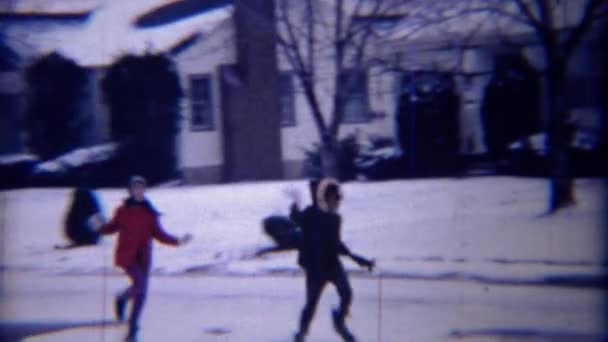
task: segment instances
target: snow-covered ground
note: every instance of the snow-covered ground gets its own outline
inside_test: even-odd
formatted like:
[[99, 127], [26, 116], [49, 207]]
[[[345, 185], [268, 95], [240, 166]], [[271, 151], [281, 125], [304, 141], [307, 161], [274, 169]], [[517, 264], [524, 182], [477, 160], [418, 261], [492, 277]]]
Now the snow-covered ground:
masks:
[[[343, 240], [355, 251], [377, 258], [378, 269], [374, 274], [356, 273], [357, 267], [347, 260], [355, 296], [349, 323], [360, 341], [491, 341], [514, 340], [537, 341], [601, 341], [608, 337], [604, 324], [605, 290], [593, 282], [605, 273], [604, 242], [604, 182], [600, 180], [576, 180], [577, 205], [545, 218], [546, 180], [490, 177], [470, 179], [447, 179], [345, 184]], [[269, 214], [286, 214], [288, 203], [283, 189], [294, 186], [307, 195], [307, 183], [299, 181], [150, 189], [149, 197], [163, 213], [162, 224], [173, 234], [193, 233], [195, 238], [189, 245], [177, 249], [156, 245], [154, 267], [147, 304], [142, 317], [141, 341], [288, 341], [295, 330], [304, 297], [304, 282], [297, 272], [295, 252], [274, 254], [261, 258], [252, 257], [255, 251], [271, 244], [261, 231], [260, 221]], [[0, 340], [53, 341], [80, 340], [93, 341], [119, 341], [125, 333], [124, 325], [101, 325], [112, 317], [113, 295], [126, 285], [126, 279], [111, 266], [115, 237], [106, 237], [100, 246], [69, 250], [53, 250], [53, 246], [62, 240], [61, 227], [70, 189], [34, 189], [0, 192], [1, 237]], [[329, 317], [329, 307], [338, 302], [334, 291], [328, 291], [323, 297], [308, 341], [337, 341]], [[107, 216], [121, 203], [125, 190], [103, 190], [98, 192]], [[583, 286], [546, 286], [576, 280], [588, 280]]]
[[[343, 217], [343, 239], [354, 251], [376, 258], [378, 266], [377, 273], [389, 277], [423, 277], [438, 276], [469, 279], [510, 280], [536, 280], [553, 275], [595, 275], [604, 272], [604, 226], [603, 205], [604, 183], [600, 180], [576, 180], [577, 205], [553, 216], [543, 217], [547, 197], [546, 180], [490, 177], [489, 178], [398, 181], [371, 183], [350, 183], [345, 185], [345, 200], [341, 209]], [[195, 239], [189, 245], [176, 249], [155, 244], [154, 272], [164, 274], [188, 272], [211, 274], [246, 274], [291, 273], [298, 270], [294, 251], [254, 258], [255, 251], [272, 243], [262, 232], [260, 221], [270, 214], [287, 214], [288, 202], [283, 190], [292, 186], [300, 189], [304, 198], [308, 196], [306, 182], [297, 181], [151, 189], [148, 196], [163, 214], [162, 223], [167, 230], [178, 235], [191, 232]], [[102, 272], [116, 272], [112, 266], [112, 259], [115, 237], [106, 237], [100, 246], [64, 251], [53, 250], [53, 245], [62, 242], [62, 221], [69, 202], [70, 189], [29, 189], [1, 193], [3, 266], [8, 269], [33, 270], [56, 274], [98, 274]], [[97, 191], [106, 214], [110, 217], [125, 195], [123, 189]], [[345, 261], [348, 269], [357, 270], [355, 264]]]

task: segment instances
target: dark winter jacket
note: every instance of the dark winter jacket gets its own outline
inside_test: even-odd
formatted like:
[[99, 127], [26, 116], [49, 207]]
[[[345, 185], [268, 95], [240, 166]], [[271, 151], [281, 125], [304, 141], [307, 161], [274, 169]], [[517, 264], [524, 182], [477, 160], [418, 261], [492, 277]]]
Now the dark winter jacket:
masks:
[[64, 223], [66, 236], [74, 246], [96, 244], [99, 238], [99, 234], [90, 227], [88, 222], [91, 217], [101, 211], [101, 208], [95, 195], [91, 190], [84, 188], [76, 188], [72, 194], [72, 201], [69, 209], [66, 215]]
[[178, 239], [170, 235], [163, 230], [158, 219], [159, 214], [148, 201], [138, 202], [132, 199], [127, 199], [122, 206], [117, 209], [114, 216], [111, 221], [103, 226], [99, 231], [103, 234], [110, 234], [119, 232], [118, 243], [115, 254], [115, 261], [116, 265], [126, 269], [134, 265], [142, 268], [149, 269], [151, 262], [151, 253], [152, 239], [155, 239], [163, 243], [174, 246], [178, 244]]
[[344, 269], [339, 259], [339, 254], [348, 255], [351, 253], [341, 240], [341, 219], [340, 215], [323, 211], [313, 205], [301, 211], [294, 206], [292, 208], [290, 218], [302, 229], [302, 235], [300, 241], [298, 263], [310, 274], [325, 277], [330, 277], [336, 273]]

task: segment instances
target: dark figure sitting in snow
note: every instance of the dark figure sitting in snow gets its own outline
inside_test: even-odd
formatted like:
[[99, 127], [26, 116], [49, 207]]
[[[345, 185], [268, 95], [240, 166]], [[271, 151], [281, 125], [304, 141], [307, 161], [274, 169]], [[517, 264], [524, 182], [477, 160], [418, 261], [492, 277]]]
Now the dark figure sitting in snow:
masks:
[[263, 232], [270, 237], [274, 241], [275, 245], [270, 247], [266, 247], [261, 249], [256, 252], [256, 256], [260, 257], [270, 253], [288, 251], [298, 249], [299, 244], [301, 237], [301, 232], [298, 226], [289, 217], [276, 215], [274, 216], [269, 216], [262, 221]]
[[101, 216], [101, 209], [98, 201], [93, 191], [85, 188], [77, 188], [72, 193], [72, 200], [64, 221], [64, 232], [66, 237], [69, 241], [69, 244], [56, 246], [56, 248], [61, 249], [73, 248], [83, 246], [95, 245], [99, 242], [100, 234], [92, 227], [91, 222], [96, 217]]
[[306, 303], [301, 315], [300, 328], [295, 337], [295, 341], [304, 341], [324, 287], [329, 282], [335, 285], [340, 298], [340, 307], [333, 311], [334, 326], [339, 335], [346, 341], [356, 341], [345, 325], [345, 318], [347, 317], [352, 299], [352, 290], [346, 273], [339, 259], [339, 255], [345, 255], [350, 257], [362, 267], [366, 267], [371, 271], [374, 266], [374, 262], [351, 252], [341, 240], [340, 230], [341, 226], [341, 217], [337, 212], [342, 196], [338, 182], [328, 178], [311, 182], [311, 191], [313, 195], [313, 204], [305, 209], [300, 210], [296, 194], [291, 209], [291, 218], [302, 230], [299, 246], [298, 262], [305, 272], [306, 280]]
[[182, 245], [191, 240], [191, 236], [187, 234], [179, 239], [166, 233], [161, 226], [159, 220], [159, 214], [152, 205], [145, 197], [146, 180], [139, 176], [133, 176], [130, 181], [128, 190], [130, 196], [125, 200], [124, 204], [117, 209], [110, 223], [98, 222], [100, 234], [109, 234], [118, 232], [118, 243], [115, 254], [115, 263], [127, 274], [131, 281], [131, 286], [117, 296], [115, 303], [115, 311], [117, 320], [122, 321], [124, 317], [124, 310], [128, 300], [133, 300], [129, 321], [129, 329], [126, 341], [135, 341], [138, 328], [138, 321], [145, 301], [152, 253], [152, 238], [165, 244], [176, 246]]

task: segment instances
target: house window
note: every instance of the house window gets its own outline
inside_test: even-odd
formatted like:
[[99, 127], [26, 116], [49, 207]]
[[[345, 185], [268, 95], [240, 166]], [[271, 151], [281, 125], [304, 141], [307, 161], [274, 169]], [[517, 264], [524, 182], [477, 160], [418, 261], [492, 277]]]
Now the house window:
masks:
[[279, 76], [279, 84], [280, 104], [281, 126], [285, 127], [296, 126], [295, 109], [295, 102], [294, 89], [293, 78], [291, 73], [281, 73]]
[[211, 77], [207, 76], [190, 76], [190, 91], [191, 113], [191, 118], [190, 122], [191, 130], [195, 131], [204, 130], [214, 130], [213, 102], [212, 99], [212, 86]]
[[367, 75], [365, 71], [353, 70], [347, 70], [342, 75], [341, 83], [344, 88], [344, 93], [346, 98], [344, 106], [344, 110], [343, 123], [365, 123], [370, 121], [367, 85]]

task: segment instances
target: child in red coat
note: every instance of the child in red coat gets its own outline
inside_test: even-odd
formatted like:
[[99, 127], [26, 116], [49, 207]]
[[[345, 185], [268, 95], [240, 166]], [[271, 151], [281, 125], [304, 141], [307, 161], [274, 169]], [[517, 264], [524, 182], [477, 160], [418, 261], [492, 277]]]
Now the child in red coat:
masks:
[[149, 271], [151, 263], [152, 239], [155, 239], [165, 244], [175, 246], [183, 245], [191, 240], [191, 235], [187, 234], [181, 238], [177, 238], [165, 232], [161, 226], [158, 218], [159, 214], [145, 197], [146, 182], [144, 178], [139, 176], [134, 176], [130, 180], [128, 189], [130, 197], [117, 209], [111, 221], [107, 223], [99, 222], [100, 226], [99, 230], [100, 234], [110, 234], [118, 232], [118, 242], [115, 254], [115, 264], [124, 270], [131, 280], [131, 286], [115, 298], [115, 312], [118, 320], [124, 320], [124, 309], [128, 300], [133, 300], [129, 322], [129, 329], [126, 341], [134, 341], [138, 328], [138, 320], [145, 301]]

